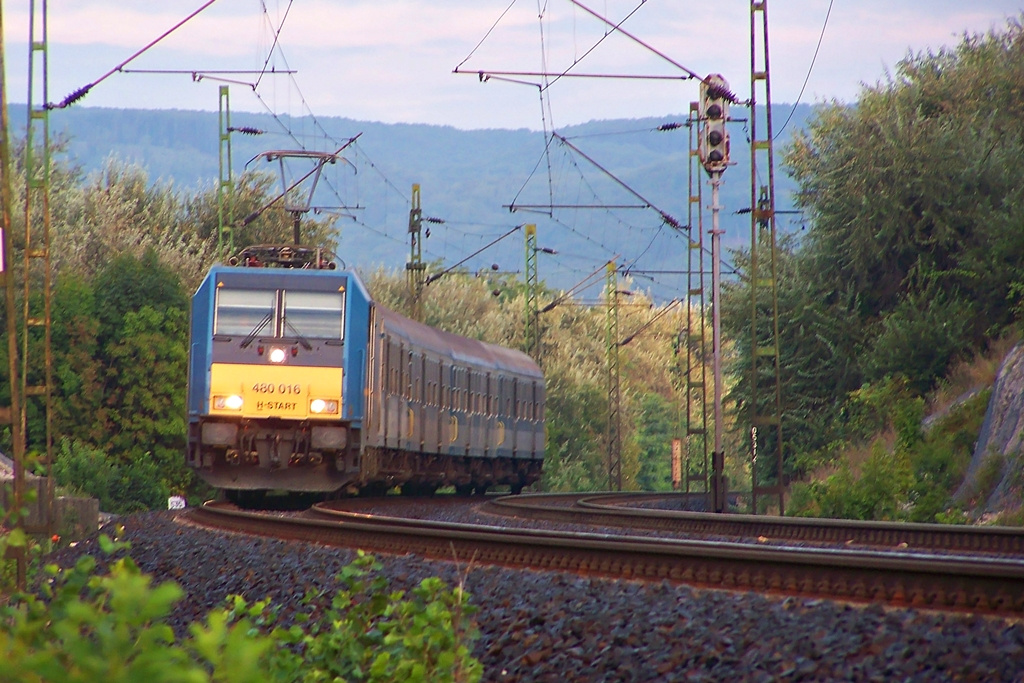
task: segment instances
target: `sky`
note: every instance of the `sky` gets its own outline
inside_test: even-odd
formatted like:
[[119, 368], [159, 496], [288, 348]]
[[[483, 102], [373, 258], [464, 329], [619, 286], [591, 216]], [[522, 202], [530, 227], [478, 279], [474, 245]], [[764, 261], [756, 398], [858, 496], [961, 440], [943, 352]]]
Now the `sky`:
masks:
[[[635, 118], [683, 113], [698, 96], [698, 84], [686, 74], [721, 74], [741, 100], [750, 97], [750, 2], [731, 0], [346, 0], [217, 0], [116, 72], [109, 73], [208, 2], [204, 0], [79, 0], [48, 3], [48, 101], [58, 102], [85, 85], [96, 84], [75, 106], [218, 110], [218, 85], [231, 84], [231, 110], [342, 117], [360, 120], [448, 125], [462, 129], [559, 127], [596, 119]], [[1022, 0], [832, 0], [773, 0], [767, 4], [772, 101], [783, 103], [856, 100], [860, 87], [885, 81], [905, 56], [955, 46], [964, 34], [1004, 29], [1008, 20], [1021, 17]], [[7, 95], [13, 103], [27, 98], [28, 1], [3, 3]], [[636, 79], [565, 77], [550, 82], [542, 108], [540, 76], [478, 78], [479, 72], [533, 72], [644, 76]], [[629, 33], [612, 32], [602, 17]]]

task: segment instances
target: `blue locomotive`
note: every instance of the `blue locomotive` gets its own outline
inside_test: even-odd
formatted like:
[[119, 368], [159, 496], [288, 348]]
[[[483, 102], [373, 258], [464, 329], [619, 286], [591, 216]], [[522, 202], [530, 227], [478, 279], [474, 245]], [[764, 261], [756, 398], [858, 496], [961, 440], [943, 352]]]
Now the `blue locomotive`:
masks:
[[355, 272], [340, 270], [317, 249], [265, 246], [245, 249], [232, 265], [214, 265], [193, 296], [188, 379], [188, 462], [208, 484], [224, 491], [230, 500], [247, 500], [268, 491], [339, 493], [382, 493], [398, 485], [404, 493], [427, 494], [442, 486], [454, 486], [459, 493], [483, 492], [491, 485], [509, 485], [514, 493], [540, 478], [544, 449], [545, 382], [537, 363], [521, 352], [444, 332], [404, 317], [374, 302]]

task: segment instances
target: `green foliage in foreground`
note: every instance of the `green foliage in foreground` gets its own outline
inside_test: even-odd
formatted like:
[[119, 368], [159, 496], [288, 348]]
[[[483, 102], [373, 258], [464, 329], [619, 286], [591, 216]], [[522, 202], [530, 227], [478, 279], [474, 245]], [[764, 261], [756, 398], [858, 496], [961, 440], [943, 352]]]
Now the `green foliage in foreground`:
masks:
[[[112, 562], [106, 574], [97, 573], [95, 557], [85, 555], [69, 570], [46, 566], [40, 595], [16, 594], [0, 606], [0, 682], [144, 681], [148, 683], [206, 681], [233, 683], [264, 681], [479, 681], [482, 666], [470, 654], [477, 632], [471, 625], [468, 595], [459, 588], [449, 591], [438, 578], [427, 578], [407, 596], [401, 591], [387, 592], [387, 580], [375, 574], [381, 565], [363, 554], [339, 574], [337, 590], [326, 609], [318, 608], [325, 595], [308, 596], [304, 627], [275, 628], [276, 611], [267, 600], [250, 604], [238, 595], [190, 626], [188, 637], [177, 641], [167, 618], [185, 592], [172, 581], [155, 586], [127, 555]], [[128, 547], [101, 535], [100, 544], [108, 554]], [[24, 539], [5, 537], [0, 538], [0, 553], [11, 540], [21, 545]]]

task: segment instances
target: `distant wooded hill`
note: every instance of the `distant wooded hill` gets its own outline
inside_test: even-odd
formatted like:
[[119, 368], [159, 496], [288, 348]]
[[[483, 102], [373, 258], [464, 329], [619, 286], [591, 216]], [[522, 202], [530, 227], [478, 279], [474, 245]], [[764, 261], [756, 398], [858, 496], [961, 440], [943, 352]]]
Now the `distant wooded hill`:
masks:
[[[350, 137], [360, 135], [355, 145], [344, 153], [347, 162], [328, 169], [313, 204], [327, 211], [349, 206], [340, 222], [342, 244], [340, 256], [351, 266], [400, 268], [408, 258], [408, 209], [411, 184], [421, 184], [423, 216], [442, 218], [445, 224], [431, 224], [431, 236], [424, 241], [424, 259], [453, 265], [516, 224], [537, 223], [539, 244], [559, 252], [540, 261], [541, 277], [554, 287], [567, 288], [610, 257], [639, 271], [675, 271], [686, 268], [686, 241], [661, 218], [660, 212], [687, 226], [689, 127], [658, 131], [664, 124], [685, 123], [685, 115], [626, 120], [595, 121], [558, 130], [568, 143], [555, 140], [544, 155], [545, 135], [530, 130], [467, 130], [420, 124], [386, 124], [333, 117], [293, 119], [233, 111], [231, 125], [268, 131], [256, 137], [235, 133], [231, 135], [233, 170], [236, 177], [261, 151], [306, 148], [333, 151]], [[89, 173], [98, 172], [111, 157], [143, 166], [152, 182], [171, 182], [184, 192], [216, 188], [219, 171], [219, 115], [215, 112], [169, 110], [124, 110], [85, 107], [51, 112], [51, 135], [68, 137], [68, 157]], [[725, 244], [739, 246], [749, 242], [749, 216], [739, 212], [750, 206], [749, 123], [738, 119], [731, 127], [733, 167], [724, 174], [721, 199]], [[497, 262], [501, 271], [522, 270], [522, 237], [511, 237], [464, 264], [472, 271]], [[793, 116], [776, 143], [778, 150], [811, 114], [811, 106], [776, 105], [773, 119], [777, 132], [792, 112]], [[667, 273], [638, 274], [636, 284], [665, 299], [680, 295], [680, 277]], [[791, 209], [792, 184], [782, 172], [776, 172], [778, 210]], [[799, 228], [799, 216], [780, 214], [780, 230]], [[24, 109], [12, 104], [12, 121], [24, 121]], [[276, 173], [278, 167], [259, 160], [250, 164]], [[710, 206], [710, 189], [703, 174], [704, 206]], [[734, 120], [747, 115], [746, 110], [733, 110]], [[510, 214], [508, 204], [527, 207]], [[705, 210], [705, 230], [710, 229], [710, 213]]]

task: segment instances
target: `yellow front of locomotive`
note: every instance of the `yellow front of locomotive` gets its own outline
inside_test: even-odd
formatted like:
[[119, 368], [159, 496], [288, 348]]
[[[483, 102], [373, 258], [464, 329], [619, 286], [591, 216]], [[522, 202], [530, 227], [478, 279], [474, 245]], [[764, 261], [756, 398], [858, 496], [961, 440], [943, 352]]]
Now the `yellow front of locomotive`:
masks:
[[270, 346], [262, 350], [267, 360], [266, 364], [242, 364], [214, 363], [211, 368], [210, 391], [210, 416], [238, 416], [248, 419], [279, 419], [294, 420], [338, 418], [341, 404], [343, 371], [341, 367], [312, 367], [287, 362], [296, 357], [298, 349], [293, 346]]

